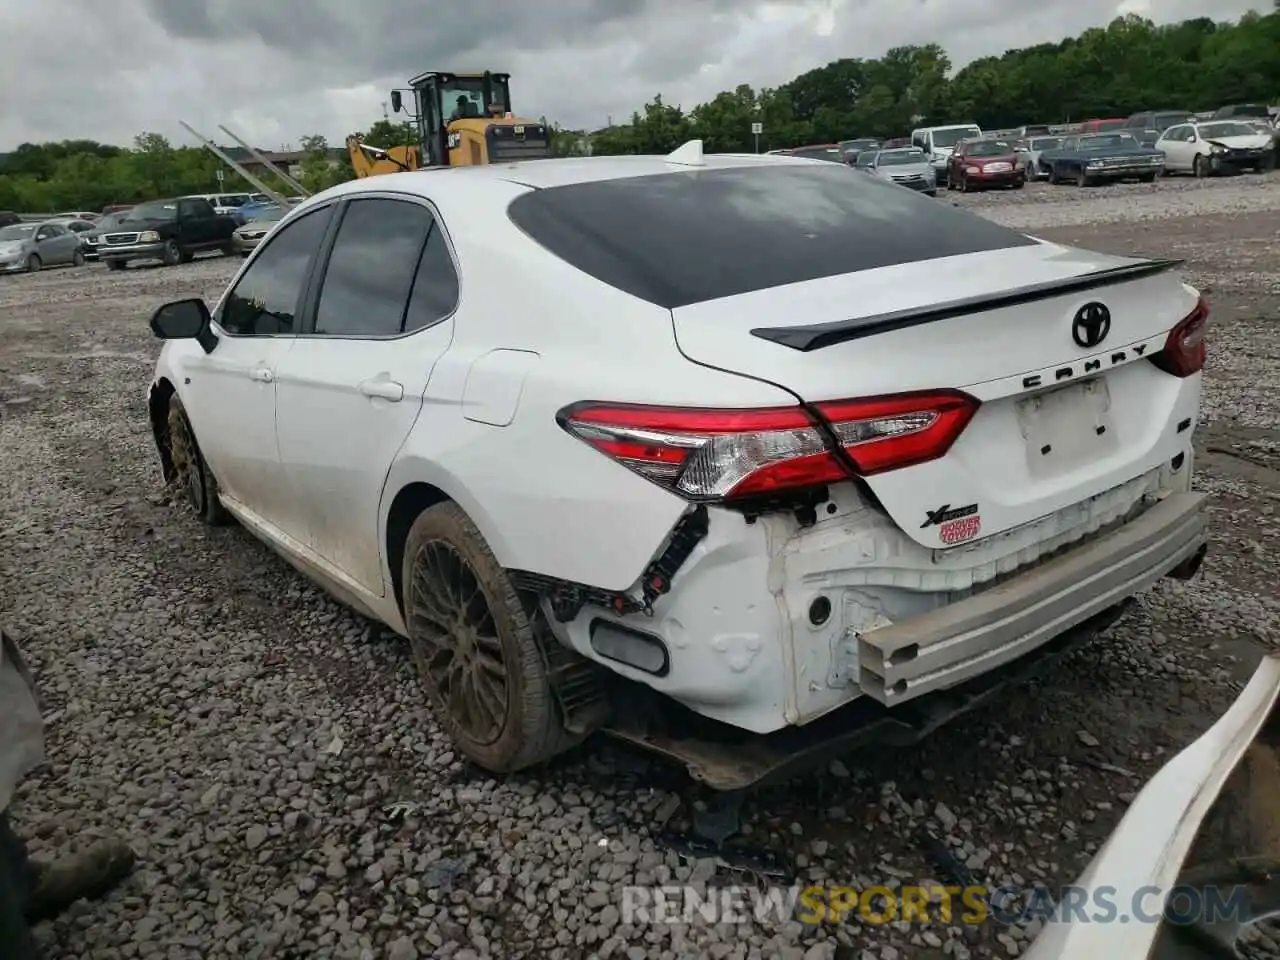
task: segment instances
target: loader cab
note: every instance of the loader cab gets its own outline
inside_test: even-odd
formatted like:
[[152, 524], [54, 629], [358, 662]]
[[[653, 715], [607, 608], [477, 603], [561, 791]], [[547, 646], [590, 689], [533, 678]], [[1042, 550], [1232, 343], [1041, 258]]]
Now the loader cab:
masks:
[[426, 165], [472, 165], [486, 162], [483, 131], [491, 119], [504, 117], [510, 109], [509, 75], [502, 73], [460, 74], [427, 72], [409, 81], [416, 99], [420, 138], [425, 150]]
[[[423, 161], [426, 166], [458, 166], [550, 157], [549, 132], [545, 124], [518, 119], [511, 114], [509, 74], [492, 72], [462, 74], [431, 71], [410, 80], [416, 103], [419, 140], [423, 147]], [[392, 104], [398, 113], [402, 106], [398, 90], [392, 93]]]

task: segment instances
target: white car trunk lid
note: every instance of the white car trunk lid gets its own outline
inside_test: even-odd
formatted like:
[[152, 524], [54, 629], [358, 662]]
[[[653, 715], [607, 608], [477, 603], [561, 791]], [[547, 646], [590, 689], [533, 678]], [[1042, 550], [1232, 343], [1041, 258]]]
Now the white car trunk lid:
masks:
[[[878, 268], [681, 306], [672, 310], [679, 349], [692, 360], [775, 383], [806, 403], [940, 389], [962, 390], [983, 404], [947, 453], [939, 459], [866, 477], [866, 483], [904, 532], [926, 546], [941, 547], [1005, 531], [1061, 511], [1169, 461], [1188, 449], [1200, 392], [1146, 360], [1161, 350], [1170, 331], [1196, 308], [1197, 295], [1164, 266], [1043, 243]], [[1110, 315], [1105, 330], [1076, 322], [1101, 317], [1092, 304], [1103, 304]], [[947, 535], [955, 518], [967, 518], [958, 534]]]

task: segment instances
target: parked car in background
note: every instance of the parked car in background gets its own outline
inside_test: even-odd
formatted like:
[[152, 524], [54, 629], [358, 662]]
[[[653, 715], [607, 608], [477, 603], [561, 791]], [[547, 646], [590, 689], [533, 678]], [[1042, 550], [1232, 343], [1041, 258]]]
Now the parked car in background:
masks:
[[22, 223], [20, 216], [14, 212], [10, 211], [0, 210], [0, 228], [12, 224]]
[[847, 163], [849, 161], [849, 155], [853, 154], [855, 158], [861, 153], [882, 148], [882, 142], [876, 138], [854, 138], [838, 143]]
[[950, 156], [947, 177], [947, 189], [958, 189], [965, 192], [993, 187], [1021, 189], [1026, 181], [1011, 141], [982, 138], [958, 142]]
[[1028, 124], [1016, 128], [1012, 133], [1015, 138], [1022, 139], [1050, 135], [1052, 131], [1050, 125], [1044, 124]]
[[918, 128], [912, 131], [910, 143], [920, 149], [930, 160], [935, 172], [935, 179], [939, 186], [948, 184], [948, 162], [955, 145], [962, 140], [982, 137], [982, 129], [975, 123], [963, 123], [930, 127]]
[[1059, 148], [1042, 151], [1039, 162], [1042, 169], [1047, 168], [1049, 182], [1054, 184], [1070, 181], [1082, 187], [1091, 185], [1128, 179], [1153, 182], [1164, 168], [1164, 155], [1160, 151], [1144, 147], [1127, 132], [1107, 133], [1074, 135], [1067, 137]]
[[1275, 164], [1273, 137], [1244, 122], [1233, 120], [1221, 120], [1195, 124], [1181, 124], [1166, 130], [1156, 145], [1166, 156], [1165, 173], [1189, 173], [1199, 177], [1238, 172], [1245, 169], [1260, 171], [1273, 168]]
[[1094, 118], [1082, 122], [1076, 132], [1083, 133], [1089, 133], [1106, 132], [1123, 129], [1127, 126], [1127, 118]]
[[0, 273], [26, 272], [31, 273], [37, 272], [44, 267], [61, 265], [80, 266], [86, 261], [77, 234], [56, 223], [46, 222], [11, 224], [0, 229]]
[[68, 221], [73, 220], [95, 222], [100, 218], [101, 214], [85, 211], [68, 211], [55, 214], [48, 219], [58, 221]]
[[114, 230], [124, 219], [129, 207], [124, 211], [103, 215], [90, 230], [81, 234], [82, 245], [86, 259], [92, 262], [98, 261], [98, 247], [102, 233]]
[[229, 255], [236, 253], [232, 235], [237, 225], [231, 216], [216, 214], [210, 204], [202, 198], [184, 197], [141, 204], [128, 211], [115, 229], [99, 234], [98, 256], [111, 270], [121, 270], [130, 262], [142, 260], [158, 260], [167, 266], [190, 262], [198, 252], [217, 250]]
[[764, 155], [790, 155], [792, 152], [790, 148], [778, 148], [776, 149], [771, 149], [764, 152]]
[[256, 205], [253, 217], [237, 227], [233, 234], [234, 249], [246, 258], [258, 245], [271, 229], [292, 209], [273, 204], [268, 206]]
[[126, 211], [133, 208], [134, 204], [130, 204], [114, 203], [105, 205], [102, 212], [103, 216]]
[[233, 192], [198, 195], [189, 195], [183, 199], [201, 199], [207, 201], [217, 214], [233, 216], [239, 208], [252, 201], [253, 197], [250, 193]]
[[1047, 176], [1047, 170], [1041, 170], [1039, 162], [1040, 154], [1045, 150], [1057, 149], [1065, 139], [1061, 136], [1034, 136], [1015, 143], [1015, 150], [1019, 159], [1019, 164], [1024, 172], [1025, 180], [1036, 180]]
[[857, 156], [855, 167], [883, 180], [932, 196], [936, 196], [937, 184], [932, 165], [922, 151], [915, 147], [897, 149], [864, 151]]
[[794, 148], [790, 151], [790, 155], [796, 157], [845, 163], [845, 155], [839, 144], [817, 144]]
[[1269, 106], [1261, 104], [1237, 104], [1223, 106], [1214, 111], [1213, 120], [1230, 119], [1241, 119], [1248, 118], [1268, 120], [1270, 116]]
[[1194, 121], [1194, 112], [1185, 110], [1160, 110], [1158, 111], [1146, 111], [1133, 114], [1125, 121], [1124, 130], [1132, 134], [1136, 131], [1151, 129], [1162, 133], [1174, 125]]
[[95, 226], [95, 222], [84, 219], [76, 218], [68, 218], [61, 216], [48, 219], [44, 222], [57, 224], [82, 237], [85, 234], [93, 230]]

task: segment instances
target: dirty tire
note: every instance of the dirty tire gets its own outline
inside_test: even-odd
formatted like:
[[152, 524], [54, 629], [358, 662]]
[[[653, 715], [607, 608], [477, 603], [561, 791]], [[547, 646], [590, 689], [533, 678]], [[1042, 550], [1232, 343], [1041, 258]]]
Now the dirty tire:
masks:
[[195, 252], [188, 250], [183, 250], [181, 254], [181, 263], [185, 264], [193, 262], [195, 258]]
[[33, 254], [28, 257], [25, 266], [26, 273], [34, 273], [39, 272], [42, 266], [42, 260], [38, 255]]
[[[469, 517], [455, 503], [447, 502], [430, 507], [416, 518], [407, 539], [402, 569], [405, 620], [419, 679], [441, 725], [458, 749], [477, 765], [493, 773], [508, 773], [545, 762], [575, 745], [580, 739], [564, 730], [533, 624], [538, 611], [530, 612]], [[487, 716], [478, 716], [481, 686], [489, 693]], [[505, 677], [500, 682], [490, 666], [479, 666], [481, 659], [491, 666], [498, 657]]]
[[72, 266], [77, 267], [83, 266], [86, 262], [84, 254], [82, 251], [78, 250], [73, 254]]
[[1154, 183], [1157, 177], [1157, 173], [1151, 173], [1147, 174], [1144, 174], [1139, 177], [1139, 180], [1144, 183]]
[[1076, 183], [1077, 187], [1084, 188], [1089, 186], [1089, 179], [1086, 172], [1082, 167], [1076, 177]]
[[1015, 190], [1023, 189], [1026, 183], [1025, 179], [1016, 179], [1011, 183], [1011, 188]]
[[1194, 158], [1192, 171], [1195, 177], [1200, 178], [1206, 178], [1209, 174], [1208, 164], [1202, 155], [1198, 155]]
[[117, 260], [108, 260], [106, 263], [109, 270], [117, 271], [126, 269], [126, 262]]
[[1052, 166], [1048, 168], [1047, 180], [1050, 185], [1057, 185], [1059, 181], [1054, 168]]
[[175, 240], [168, 240], [164, 246], [162, 256], [162, 261], [165, 266], [174, 266], [184, 261], [184, 252]]
[[222, 255], [230, 257], [238, 254], [239, 252], [236, 246], [229, 243], [224, 245], [220, 249]]
[[175, 470], [176, 480], [191, 511], [204, 525], [219, 526], [228, 522], [229, 518], [217, 495], [218, 486], [201, 453], [192, 428], [179, 396], [175, 393], [170, 397], [167, 422], [169, 448]]

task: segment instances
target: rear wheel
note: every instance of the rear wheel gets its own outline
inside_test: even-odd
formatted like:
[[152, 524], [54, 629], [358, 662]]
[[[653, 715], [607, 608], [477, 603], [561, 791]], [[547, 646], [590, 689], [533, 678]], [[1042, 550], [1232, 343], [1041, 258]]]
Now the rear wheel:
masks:
[[191, 425], [179, 396], [175, 393], [170, 397], [167, 424], [167, 435], [175, 482], [181, 489], [188, 505], [199, 520], [210, 527], [227, 523], [228, 516], [219, 499], [217, 483], [202, 456]]
[[479, 766], [494, 773], [507, 773], [547, 761], [575, 744], [579, 738], [564, 730], [542, 650], [535, 634], [535, 619], [541, 612], [527, 608], [469, 517], [453, 502], [432, 506], [418, 516], [408, 535], [402, 571], [405, 620], [419, 679], [440, 723], [458, 749]]

